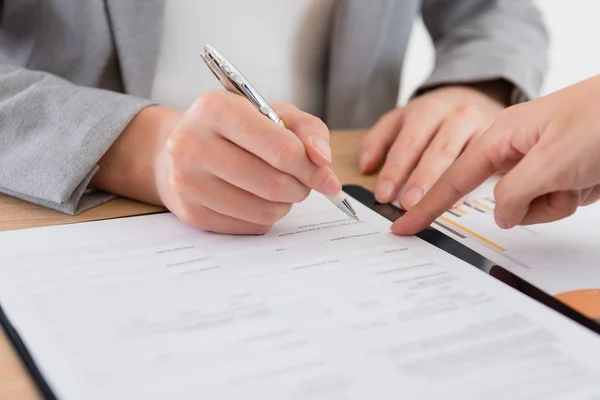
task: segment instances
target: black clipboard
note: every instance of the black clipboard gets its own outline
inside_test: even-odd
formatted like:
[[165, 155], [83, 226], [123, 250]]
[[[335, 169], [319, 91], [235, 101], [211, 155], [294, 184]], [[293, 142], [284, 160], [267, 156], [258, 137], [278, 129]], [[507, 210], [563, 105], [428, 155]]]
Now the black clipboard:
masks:
[[[550, 308], [577, 323], [600, 335], [600, 323], [589, 318], [530, 283], [472, 250], [461, 243], [435, 229], [430, 227], [419, 233], [416, 236], [446, 252], [464, 261], [478, 269], [538, 302]], [[393, 222], [405, 213], [404, 211], [390, 204], [382, 204], [377, 202], [372, 192], [360, 186], [352, 185], [346, 185], [342, 189], [353, 198]]]
[[[592, 320], [516, 275], [496, 264], [455, 240], [432, 228], [427, 228], [415, 236], [464, 261], [483, 272], [517, 290], [536, 301], [550, 308], [575, 322], [600, 335], [600, 324]], [[27, 348], [0, 305], [0, 323], [6, 335], [19, 357], [23, 365], [36, 385], [41, 396], [47, 400], [58, 400], [37, 366]], [[405, 213], [401, 209], [389, 204], [381, 204], [376, 201], [372, 192], [360, 186], [354, 185], [345, 185], [343, 189], [349, 196], [391, 221], [394, 221]]]

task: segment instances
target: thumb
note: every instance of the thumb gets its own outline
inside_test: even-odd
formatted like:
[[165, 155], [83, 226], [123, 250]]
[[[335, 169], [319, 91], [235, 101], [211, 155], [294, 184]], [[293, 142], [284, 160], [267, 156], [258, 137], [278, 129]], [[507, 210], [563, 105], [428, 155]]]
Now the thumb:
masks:
[[571, 216], [576, 211], [579, 204], [579, 195], [578, 191], [556, 191], [536, 198], [532, 202], [527, 213], [519, 224], [522, 225], [527, 225], [551, 222]]

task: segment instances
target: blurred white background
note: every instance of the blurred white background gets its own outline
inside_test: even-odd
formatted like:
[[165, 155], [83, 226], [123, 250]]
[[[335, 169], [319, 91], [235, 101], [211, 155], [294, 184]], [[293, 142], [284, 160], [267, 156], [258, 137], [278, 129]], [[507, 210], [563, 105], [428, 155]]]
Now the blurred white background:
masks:
[[[546, 94], [568, 85], [600, 73], [600, 48], [596, 42], [600, 36], [600, 25], [597, 20], [600, 16], [600, 0], [536, 0], [542, 12], [550, 34], [551, 46], [549, 54], [550, 68], [541, 94]], [[418, 21], [415, 25], [409, 46], [406, 65], [403, 74], [400, 100], [403, 105], [410, 95], [430, 73], [434, 56], [430, 39], [422, 21]]]

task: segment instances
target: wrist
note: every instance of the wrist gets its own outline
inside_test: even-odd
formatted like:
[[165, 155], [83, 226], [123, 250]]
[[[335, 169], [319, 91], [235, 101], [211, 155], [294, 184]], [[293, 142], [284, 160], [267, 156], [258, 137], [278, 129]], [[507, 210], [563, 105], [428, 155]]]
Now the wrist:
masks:
[[496, 80], [467, 84], [464, 86], [470, 87], [486, 95], [491, 98], [505, 107], [511, 106], [512, 102], [512, 96], [515, 86], [508, 81], [503, 79], [498, 79]]
[[454, 83], [442, 84], [425, 88], [416, 93], [418, 97], [434, 91], [449, 88], [465, 88], [473, 90], [485, 95], [498, 103], [504, 107], [507, 107], [513, 104], [512, 98], [515, 87], [513, 84], [506, 80], [502, 79], [496, 79], [498, 80], [485, 81], [470, 83]]
[[101, 190], [153, 204], [163, 205], [158, 192], [156, 179], [158, 160], [161, 151], [170, 133], [181, 117], [182, 113], [167, 108], [156, 106], [150, 106], [140, 111], [125, 128], [119, 137], [99, 162], [100, 169], [91, 182], [91, 187]]
[[181, 120], [184, 113], [163, 107], [153, 107], [147, 109], [146, 115], [140, 115], [138, 126], [132, 126], [132, 130], [135, 130], [140, 135], [147, 135], [149, 140], [148, 149], [148, 153], [144, 158], [150, 163], [146, 168], [144, 160], [141, 164], [140, 172], [147, 176], [151, 181], [152, 193], [156, 196], [157, 202], [163, 205], [158, 187], [159, 176], [161, 167], [161, 158], [169, 137]]

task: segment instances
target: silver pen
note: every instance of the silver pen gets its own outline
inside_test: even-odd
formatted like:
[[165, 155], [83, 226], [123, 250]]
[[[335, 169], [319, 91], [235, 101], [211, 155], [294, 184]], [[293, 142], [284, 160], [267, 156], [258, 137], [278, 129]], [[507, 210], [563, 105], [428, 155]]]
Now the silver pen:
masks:
[[[240, 95], [248, 99], [261, 113], [272, 121], [280, 126], [285, 127], [285, 123], [277, 114], [267, 102], [240, 72], [223, 55], [210, 45], [205, 45], [202, 50], [201, 56], [209, 68], [214, 74], [223, 86], [229, 91]], [[348, 216], [358, 221], [358, 216], [342, 192], [335, 195], [325, 195], [328, 199]]]

